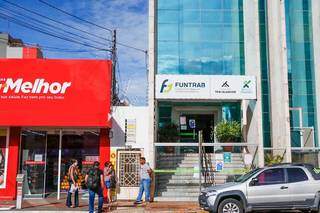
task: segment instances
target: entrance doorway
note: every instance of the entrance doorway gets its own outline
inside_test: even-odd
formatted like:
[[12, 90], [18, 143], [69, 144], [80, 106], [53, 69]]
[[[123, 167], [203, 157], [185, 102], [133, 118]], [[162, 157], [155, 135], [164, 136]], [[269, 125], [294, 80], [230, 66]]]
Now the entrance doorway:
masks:
[[25, 176], [24, 189], [23, 189], [25, 197], [39, 198], [43, 198], [49, 193], [57, 190], [57, 186], [58, 182], [57, 178], [58, 176], [58, 164], [59, 138], [59, 134], [49, 133], [46, 131], [42, 131], [24, 130], [22, 131], [21, 148], [21, 171]]
[[70, 160], [75, 159], [79, 161], [79, 178], [78, 183], [85, 192], [84, 179], [84, 175], [93, 162], [99, 160], [99, 131], [94, 129], [95, 130], [68, 130], [54, 129], [42, 130], [24, 129], [21, 134], [20, 167], [20, 172], [25, 175], [25, 181], [23, 187], [24, 197], [29, 198], [42, 198], [50, 196], [55, 196], [60, 197], [60, 192], [66, 193], [69, 188], [68, 176], [67, 172], [70, 165]]
[[203, 141], [207, 143], [214, 142], [214, 136], [213, 132], [214, 126], [214, 115], [212, 114], [182, 114], [180, 117], [180, 142], [199, 142], [198, 135], [198, 133], [201, 129], [203, 133]]

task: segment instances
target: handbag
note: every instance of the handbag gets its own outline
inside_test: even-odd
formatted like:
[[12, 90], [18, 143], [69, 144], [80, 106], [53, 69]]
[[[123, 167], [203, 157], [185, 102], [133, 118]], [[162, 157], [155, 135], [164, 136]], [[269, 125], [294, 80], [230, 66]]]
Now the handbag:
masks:
[[77, 189], [78, 191], [78, 187], [76, 186], [72, 183], [69, 191], [70, 193], [74, 193]]

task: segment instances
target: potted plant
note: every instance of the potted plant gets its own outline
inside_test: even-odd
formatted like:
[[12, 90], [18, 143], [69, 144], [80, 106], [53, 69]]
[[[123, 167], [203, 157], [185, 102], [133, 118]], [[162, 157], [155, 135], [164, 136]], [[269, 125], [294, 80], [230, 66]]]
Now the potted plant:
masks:
[[283, 159], [283, 157], [279, 155], [267, 154], [265, 156], [265, 163], [267, 166], [271, 166], [275, 164], [279, 164], [282, 163]]
[[[240, 122], [236, 121], [221, 121], [221, 122], [217, 124], [215, 128], [214, 133], [218, 141], [218, 142], [225, 143], [240, 142], [241, 140], [241, 126]], [[231, 152], [232, 150], [232, 146], [224, 146], [223, 149], [225, 151]]]
[[[168, 123], [163, 126], [159, 128], [158, 132], [159, 142], [177, 142], [179, 138], [179, 134], [178, 127], [176, 124], [172, 123]], [[174, 151], [174, 147], [165, 147], [165, 151], [168, 153], [173, 153]]]

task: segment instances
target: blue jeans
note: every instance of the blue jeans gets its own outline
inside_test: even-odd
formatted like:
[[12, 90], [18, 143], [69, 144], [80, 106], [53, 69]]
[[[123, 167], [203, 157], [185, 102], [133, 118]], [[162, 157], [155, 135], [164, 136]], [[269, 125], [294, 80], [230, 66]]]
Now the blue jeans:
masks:
[[139, 193], [137, 199], [137, 201], [141, 202], [142, 200], [143, 192], [145, 192], [145, 200], [147, 203], [150, 199], [150, 191], [151, 179], [142, 179], [140, 183]]
[[[72, 198], [72, 193], [70, 191], [70, 187], [69, 187], [67, 196], [66, 205], [67, 207], [71, 207], [72, 205], [71, 196]], [[80, 206], [79, 205], [78, 190], [78, 188], [74, 193], [74, 206], [76, 207]], [[71, 182], [70, 185], [71, 187]]]
[[94, 213], [94, 207], [95, 195], [97, 192], [98, 196], [98, 212], [102, 212], [103, 202], [103, 192], [101, 188], [100, 188], [96, 191], [89, 190], [89, 213]]

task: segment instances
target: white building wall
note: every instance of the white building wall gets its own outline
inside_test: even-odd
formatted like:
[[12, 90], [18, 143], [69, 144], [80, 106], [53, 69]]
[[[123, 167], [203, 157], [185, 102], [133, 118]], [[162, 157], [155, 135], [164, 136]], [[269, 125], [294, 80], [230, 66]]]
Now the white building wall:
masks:
[[7, 50], [7, 58], [23, 58], [23, 48], [21, 47], [9, 47], [8, 45]]
[[244, 125], [246, 140], [249, 143], [256, 143], [258, 147], [250, 147], [250, 152], [254, 153], [256, 148], [258, 148], [258, 162], [259, 166], [264, 167], [263, 135], [262, 122], [262, 102], [261, 79], [260, 50], [259, 23], [258, 4], [258, 0], [251, 1], [244, 1], [244, 32], [245, 54], [245, 75], [252, 75], [256, 76], [257, 84], [257, 99], [253, 100], [243, 101], [242, 108], [245, 114], [243, 122], [246, 125]]
[[289, 106], [288, 81], [287, 53], [286, 40], [285, 8], [284, 1], [267, 1], [268, 19], [268, 37], [269, 59], [270, 87], [270, 93], [271, 131], [272, 146], [276, 149], [275, 154], [281, 155], [285, 152], [285, 162], [291, 162], [291, 146], [290, 129]]
[[[148, 130], [150, 126], [149, 123], [149, 118], [148, 107], [132, 106], [114, 106], [112, 116], [112, 129], [111, 148], [117, 148], [124, 149], [129, 145], [133, 148], [137, 148], [143, 150], [143, 154], [147, 160], [151, 159], [150, 151], [151, 143], [149, 143], [148, 134]], [[136, 119], [136, 143], [129, 143], [125, 144], [125, 119]]]
[[[148, 107], [128, 106], [114, 106], [112, 114], [112, 126], [111, 151], [128, 148], [128, 144], [133, 149], [140, 149], [142, 156], [146, 157], [147, 162], [154, 158], [151, 151], [150, 151], [153, 145], [149, 140], [148, 136], [150, 127], [149, 122], [149, 111]], [[136, 119], [136, 143], [125, 143], [125, 119]], [[117, 199], [133, 200], [137, 197], [139, 189], [138, 187], [120, 187], [120, 189], [117, 193]]]

